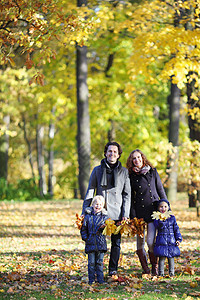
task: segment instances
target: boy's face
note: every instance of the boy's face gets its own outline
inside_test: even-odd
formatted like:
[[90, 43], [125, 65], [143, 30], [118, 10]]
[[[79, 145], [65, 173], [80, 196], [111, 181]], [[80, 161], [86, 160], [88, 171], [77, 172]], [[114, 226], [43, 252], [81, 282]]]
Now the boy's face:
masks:
[[166, 213], [164, 212], [168, 211], [169, 207], [167, 203], [163, 201], [164, 202], [161, 202], [158, 208], [158, 210], [162, 213]]
[[93, 204], [93, 208], [95, 213], [101, 212], [103, 208], [103, 204], [101, 200], [96, 200]]

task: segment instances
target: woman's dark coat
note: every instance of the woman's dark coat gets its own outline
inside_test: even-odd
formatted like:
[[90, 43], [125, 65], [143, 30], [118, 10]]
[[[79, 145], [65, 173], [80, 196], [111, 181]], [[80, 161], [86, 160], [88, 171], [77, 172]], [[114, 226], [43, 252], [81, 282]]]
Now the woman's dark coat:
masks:
[[132, 219], [135, 217], [139, 218], [143, 218], [147, 222], [153, 222], [151, 215], [152, 215], [153, 211], [157, 210], [157, 206], [158, 200], [163, 198], [167, 199], [161, 180], [157, 171], [154, 167], [154, 169], [150, 168], [150, 170], [145, 174], [140, 175], [134, 172], [130, 173], [131, 193], [131, 203], [130, 218]]
[[179, 256], [180, 254], [180, 250], [178, 246], [176, 245], [176, 241], [182, 242], [182, 237], [178, 226], [175, 217], [173, 215], [164, 221], [158, 220], [154, 220], [154, 223], [155, 227], [158, 231], [156, 239], [156, 241], [154, 249], [154, 255], [160, 257], [160, 256], [165, 257], [171, 258], [172, 257]]
[[108, 219], [108, 217], [107, 212], [103, 209], [101, 213], [95, 214], [94, 215], [94, 211], [92, 207], [88, 208], [86, 208], [85, 213], [85, 215], [83, 223], [81, 230], [81, 234], [82, 238], [85, 242], [85, 252], [87, 253], [100, 251], [102, 252], [106, 252], [107, 250], [107, 246], [106, 239], [105, 235], [102, 235], [102, 231], [100, 227], [105, 224], [106, 219]]

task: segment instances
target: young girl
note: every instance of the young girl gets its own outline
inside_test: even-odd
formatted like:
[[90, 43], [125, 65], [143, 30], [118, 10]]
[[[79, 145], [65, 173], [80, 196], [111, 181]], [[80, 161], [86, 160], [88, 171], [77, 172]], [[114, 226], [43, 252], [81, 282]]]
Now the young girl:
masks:
[[85, 242], [85, 251], [88, 255], [88, 270], [89, 284], [92, 284], [95, 280], [95, 275], [96, 273], [98, 283], [104, 283], [103, 266], [103, 262], [104, 254], [107, 250], [106, 237], [102, 233], [105, 224], [105, 220], [108, 219], [107, 211], [103, 208], [105, 203], [103, 196], [95, 196], [92, 201], [92, 207], [85, 208], [85, 215], [83, 223], [81, 230], [81, 234], [82, 238]]
[[154, 221], [154, 225], [157, 230], [157, 234], [155, 246], [154, 251], [155, 256], [159, 257], [159, 276], [164, 276], [164, 265], [166, 257], [168, 258], [169, 270], [169, 276], [172, 277], [174, 276], [174, 257], [179, 256], [180, 252], [179, 245], [182, 240], [182, 237], [177, 224], [175, 216], [171, 213], [169, 201], [165, 199], [161, 199], [158, 203], [158, 212], [153, 212], [152, 216], [155, 220]]

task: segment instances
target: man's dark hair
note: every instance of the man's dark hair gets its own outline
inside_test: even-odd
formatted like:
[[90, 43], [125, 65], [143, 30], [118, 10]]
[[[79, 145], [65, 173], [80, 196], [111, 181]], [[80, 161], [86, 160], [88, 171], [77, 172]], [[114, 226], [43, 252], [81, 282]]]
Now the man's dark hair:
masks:
[[105, 146], [104, 151], [104, 155], [106, 158], [106, 153], [107, 151], [109, 146], [117, 146], [118, 148], [119, 159], [121, 157], [122, 151], [121, 146], [116, 142], [108, 142]]

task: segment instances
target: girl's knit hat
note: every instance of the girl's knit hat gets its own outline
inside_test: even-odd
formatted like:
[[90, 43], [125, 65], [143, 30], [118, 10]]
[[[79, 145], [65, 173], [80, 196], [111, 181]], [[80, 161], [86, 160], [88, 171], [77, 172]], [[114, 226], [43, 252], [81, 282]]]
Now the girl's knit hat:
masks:
[[171, 210], [169, 201], [166, 199], [160, 199], [158, 202], [158, 206], [157, 206], [158, 208], [161, 202], [166, 202], [168, 204], [169, 208], [169, 210]]

